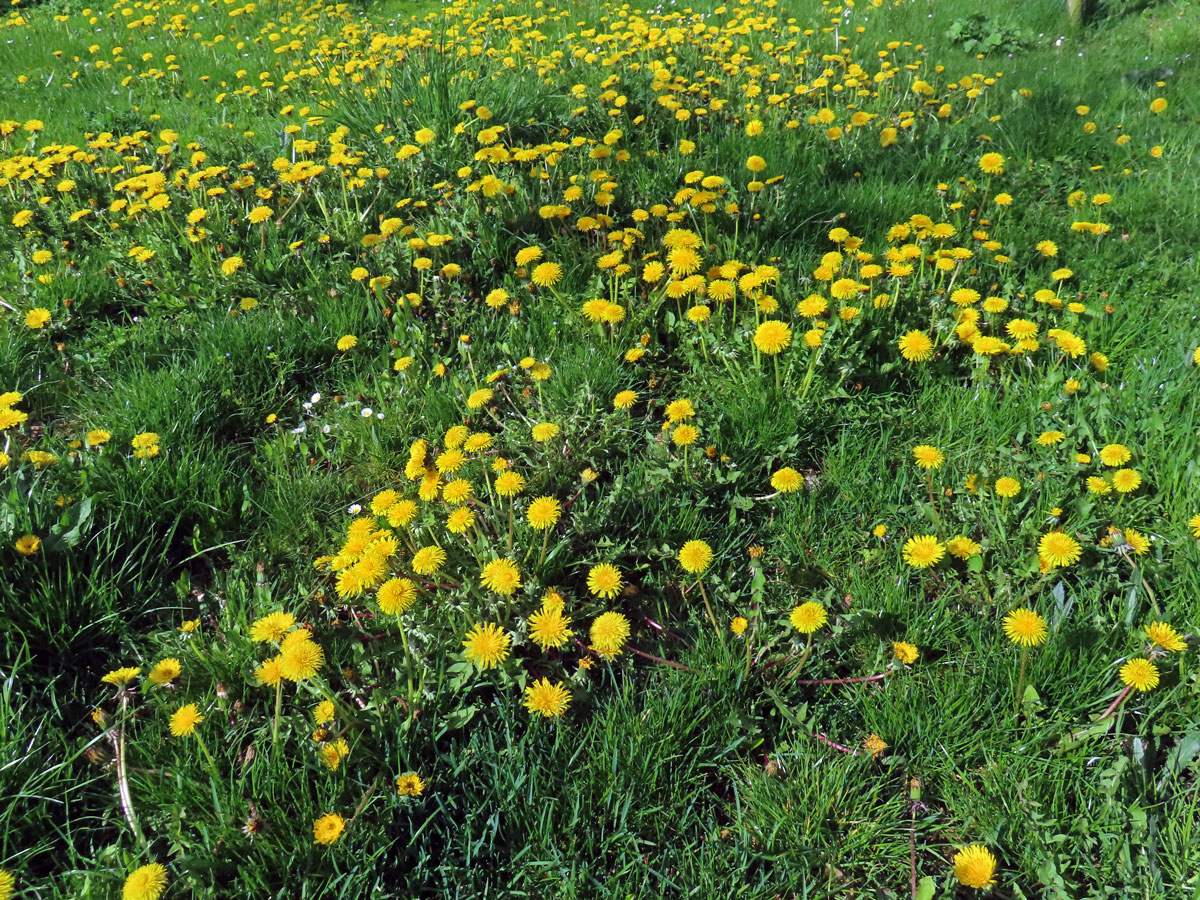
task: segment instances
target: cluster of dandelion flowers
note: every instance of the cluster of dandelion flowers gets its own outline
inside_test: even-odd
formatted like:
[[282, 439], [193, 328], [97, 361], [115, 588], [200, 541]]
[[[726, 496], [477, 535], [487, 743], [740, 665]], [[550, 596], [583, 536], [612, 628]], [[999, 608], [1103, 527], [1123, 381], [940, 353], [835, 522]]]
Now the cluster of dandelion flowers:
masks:
[[994, 883], [997, 864], [996, 857], [983, 845], [971, 845], [957, 852], [953, 860], [955, 878], [965, 886], [976, 889], [982, 889]]
[[1045, 561], [1048, 567], [1053, 568], [1067, 567], [1075, 563], [1080, 559], [1082, 548], [1076, 540], [1064, 532], [1054, 531], [1045, 535], [1039, 540], [1038, 549], [1039, 556]]
[[1159, 670], [1151, 660], [1143, 658], [1135, 658], [1127, 661], [1119, 671], [1119, 677], [1126, 687], [1136, 691], [1143, 692], [1151, 690], [1159, 684]]
[[410, 772], [397, 777], [396, 782], [397, 793], [402, 796], [419, 797], [424, 791], [426, 786], [424, 782], [417, 773]]
[[931, 470], [940, 467], [944, 461], [944, 456], [940, 450], [933, 446], [929, 445], [917, 445], [913, 450], [914, 461], [917, 466], [925, 470]]
[[158, 900], [165, 890], [168, 882], [167, 871], [165, 867], [158, 863], [151, 863], [140, 867], [130, 874], [125, 880], [122, 891], [122, 900]]
[[546, 718], [556, 718], [562, 716], [566, 711], [571, 699], [571, 695], [561, 682], [552, 683], [544, 677], [525, 688], [524, 704], [531, 714], [539, 715]]
[[483, 670], [494, 668], [510, 654], [511, 636], [495, 623], [475, 624], [463, 641], [466, 658]]
[[781, 493], [790, 493], [799, 489], [803, 482], [803, 477], [793, 468], [787, 466], [776, 471], [771, 478], [771, 484], [774, 489]]
[[593, 622], [590, 630], [591, 648], [601, 655], [607, 658], [612, 658], [619, 654], [630, 634], [630, 622], [623, 614], [612, 611], [607, 611], [598, 616]]
[[520, 571], [514, 561], [502, 558], [493, 560], [486, 564], [481, 573], [480, 580], [484, 587], [503, 596], [510, 596], [522, 586]]
[[601, 563], [590, 568], [587, 578], [587, 585], [590, 592], [596, 596], [605, 599], [611, 599], [617, 596], [623, 586], [623, 578], [619, 569], [610, 563]]
[[934, 535], [919, 535], [911, 538], [903, 545], [902, 554], [904, 562], [915, 568], [928, 568], [937, 564], [945, 556], [945, 547]]
[[810, 601], [792, 608], [789, 618], [790, 623], [802, 634], [811, 635], [827, 623], [827, 612], [821, 604]]
[[1047, 628], [1043, 617], [1035, 611], [1027, 608], [1019, 608], [1007, 614], [1003, 620], [1003, 631], [1009, 640], [1024, 647], [1037, 646], [1045, 641], [1047, 634]]
[[786, 323], [776, 320], [768, 320], [759, 325], [755, 332], [753, 340], [756, 347], [761, 353], [768, 355], [774, 355], [779, 353], [790, 345], [792, 338], [791, 328]]
[[344, 831], [346, 826], [344, 818], [336, 813], [329, 813], [322, 816], [315, 821], [313, 827], [314, 843], [325, 845], [331, 844], [340, 838]]
[[692, 540], [685, 543], [678, 553], [678, 559], [683, 569], [690, 574], [700, 575], [707, 570], [713, 559], [713, 550], [704, 540]]

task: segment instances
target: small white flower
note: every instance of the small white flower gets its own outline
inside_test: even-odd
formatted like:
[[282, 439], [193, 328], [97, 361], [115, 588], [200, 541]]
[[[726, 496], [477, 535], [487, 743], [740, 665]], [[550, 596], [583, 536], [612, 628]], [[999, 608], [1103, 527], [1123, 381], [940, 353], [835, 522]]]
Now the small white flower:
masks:
[[368, 407], [363, 407], [359, 414], [364, 418], [370, 418], [374, 413], [372, 409]]
[[355, 503], [348, 507], [348, 513], [351, 515], [356, 515], [361, 512], [362, 508], [360, 504]]
[[296, 434], [301, 434], [306, 432], [307, 428], [306, 424], [302, 424], [296, 428], [291, 429], [291, 433]]
[[318, 392], [312, 395], [310, 399], [310, 403], [314, 404], [318, 403], [322, 399], [322, 395]]
[[312, 404], [308, 402], [306, 402], [302, 404], [302, 408], [307, 411], [312, 409]]
[[385, 415], [380, 412], [375, 414], [376, 419], [381, 420], [385, 419]]
[[328, 424], [324, 424], [321, 429], [323, 434], [329, 434], [331, 431], [331, 426]]

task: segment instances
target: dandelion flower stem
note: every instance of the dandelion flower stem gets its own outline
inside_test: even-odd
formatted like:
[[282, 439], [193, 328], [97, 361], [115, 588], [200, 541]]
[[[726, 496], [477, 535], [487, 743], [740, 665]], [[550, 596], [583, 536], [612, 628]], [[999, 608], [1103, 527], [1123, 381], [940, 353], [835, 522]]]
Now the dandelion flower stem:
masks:
[[545, 528], [542, 547], [537, 566], [540, 573], [546, 556], [550, 528]]
[[121, 699], [122, 703], [122, 711], [121, 720], [116, 737], [118, 790], [121, 808], [134, 836], [144, 850], [147, 846], [147, 841], [142, 832], [133, 806], [132, 797], [128, 782], [128, 775], [125, 760], [126, 730], [126, 722], [128, 718], [128, 701], [127, 692], [123, 690]]
[[1120, 709], [1133, 691], [1132, 685], [1125, 687], [1118, 695], [1113, 702], [1096, 720], [1098, 722], [1104, 721], [1113, 715], [1119, 709]]
[[1019, 716], [1021, 699], [1023, 694], [1024, 682], [1028, 658], [1028, 645], [1022, 645], [1018, 679], [1014, 701], [1014, 715]]
[[273, 723], [272, 739], [273, 747], [277, 747], [278, 745], [282, 703], [282, 680], [276, 684], [275, 709]]
[[723, 648], [725, 645], [724, 636], [720, 627], [717, 622], [701, 578], [697, 577], [697, 584], [700, 589], [708, 615], [720, 642]]
[[789, 681], [795, 677], [802, 669], [810, 655], [813, 643], [811, 631], [807, 637], [806, 646], [798, 663], [794, 669], [786, 676], [785, 681]]

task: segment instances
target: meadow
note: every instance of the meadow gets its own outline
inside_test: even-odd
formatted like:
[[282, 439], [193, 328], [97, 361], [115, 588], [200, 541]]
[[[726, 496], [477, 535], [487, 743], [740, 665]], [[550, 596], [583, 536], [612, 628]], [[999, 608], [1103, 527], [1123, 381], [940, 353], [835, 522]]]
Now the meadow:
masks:
[[1200, 449], [1196, 247], [1200, 244], [1200, 3], [1097, 2], [1077, 29], [1060, 3], [1038, 0], [981, 11], [966, 0], [412, 3], [16, 0], [0, 27], [0, 437], [0, 898], [369, 897], [1200, 898]]

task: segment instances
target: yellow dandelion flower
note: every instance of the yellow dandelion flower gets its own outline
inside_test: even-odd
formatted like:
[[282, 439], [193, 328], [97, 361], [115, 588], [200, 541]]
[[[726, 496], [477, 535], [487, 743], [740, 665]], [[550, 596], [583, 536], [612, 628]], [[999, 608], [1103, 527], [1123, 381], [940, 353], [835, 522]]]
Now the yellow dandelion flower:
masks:
[[511, 636], [495, 623], [486, 623], [482, 625], [476, 624], [463, 640], [464, 652], [467, 659], [482, 669], [494, 668], [510, 654]]
[[562, 716], [566, 711], [571, 699], [571, 695], [561, 682], [552, 684], [547, 678], [543, 678], [526, 687], [524, 704], [531, 714], [535, 714], [547, 718], [554, 718]]
[[628, 619], [620, 613], [612, 611], [608, 611], [603, 613], [594, 620], [590, 630], [591, 648], [601, 655], [610, 659], [620, 654], [630, 634], [630, 624]]
[[810, 601], [793, 608], [789, 616], [790, 623], [802, 634], [811, 634], [821, 628], [827, 621], [827, 612], [821, 604]]

